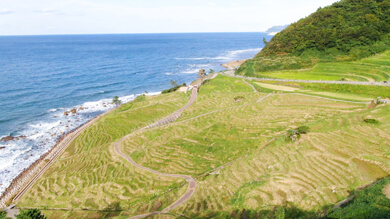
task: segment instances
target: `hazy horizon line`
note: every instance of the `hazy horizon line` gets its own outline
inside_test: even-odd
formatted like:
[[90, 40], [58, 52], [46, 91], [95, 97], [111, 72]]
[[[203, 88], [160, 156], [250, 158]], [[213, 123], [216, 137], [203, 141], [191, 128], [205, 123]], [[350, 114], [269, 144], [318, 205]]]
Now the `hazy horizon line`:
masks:
[[58, 36], [77, 35], [130, 35], [135, 34], [133, 35], [140, 34], [195, 34], [200, 33], [198, 34], [205, 33], [268, 33], [264, 31], [240, 31], [234, 32], [236, 31], [232, 31], [224, 32], [226, 31], [216, 32], [160, 32], [162, 33], [154, 32], [149, 32], [129, 33], [62, 33], [64, 34], [59, 33], [53, 34], [16, 34], [4, 35], [0, 34], [0, 37], [13, 36]]

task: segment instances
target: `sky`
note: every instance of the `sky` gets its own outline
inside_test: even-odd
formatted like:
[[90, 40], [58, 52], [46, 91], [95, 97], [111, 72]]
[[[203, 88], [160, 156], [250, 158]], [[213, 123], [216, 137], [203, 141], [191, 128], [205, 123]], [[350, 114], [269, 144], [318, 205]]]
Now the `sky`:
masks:
[[273, 26], [289, 24], [309, 15], [318, 9], [336, 2], [336, 0], [32, 0], [0, 0], [0, 35], [35, 35], [58, 34], [93, 34], [116, 33], [171, 33], [194, 32], [259, 32], [264, 31]]

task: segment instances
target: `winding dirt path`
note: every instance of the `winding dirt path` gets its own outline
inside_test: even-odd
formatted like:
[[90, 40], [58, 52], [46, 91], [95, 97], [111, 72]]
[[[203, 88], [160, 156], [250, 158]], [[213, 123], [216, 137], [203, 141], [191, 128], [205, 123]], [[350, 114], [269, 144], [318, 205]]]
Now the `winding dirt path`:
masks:
[[[133, 219], [143, 218], [154, 215], [167, 213], [171, 210], [175, 208], [180, 205], [186, 201], [192, 196], [194, 192], [196, 187], [196, 183], [195, 179], [190, 176], [186, 175], [174, 174], [163, 173], [140, 165], [135, 162], [132, 158], [125, 154], [120, 150], [120, 146], [122, 142], [126, 140], [131, 134], [124, 137], [114, 145], [114, 149], [117, 154], [126, 160], [131, 164], [137, 168], [162, 176], [170, 177], [179, 178], [185, 179], [189, 184], [186, 192], [175, 202], [161, 211], [146, 213], [146, 214], [130, 217]], [[198, 86], [194, 86], [191, 95], [190, 99], [186, 105], [180, 109], [168, 116], [142, 129], [138, 130], [138, 132], [142, 132], [148, 129], [166, 125], [178, 119], [183, 111], [192, 105], [195, 101], [197, 97], [198, 91]]]

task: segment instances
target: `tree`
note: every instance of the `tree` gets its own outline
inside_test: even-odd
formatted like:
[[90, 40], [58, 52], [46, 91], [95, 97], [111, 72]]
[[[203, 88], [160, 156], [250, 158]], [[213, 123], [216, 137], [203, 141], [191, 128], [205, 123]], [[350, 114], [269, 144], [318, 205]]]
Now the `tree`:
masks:
[[269, 42], [264, 38], [266, 37], [263, 37], [263, 40], [264, 46], [267, 46]]
[[6, 212], [2, 211], [0, 211], [0, 219], [5, 219], [6, 217]]
[[175, 80], [171, 80], [170, 83], [173, 87], [177, 87], [178, 85], [176, 81]]
[[122, 103], [122, 101], [118, 99], [120, 98], [117, 96], [115, 96], [112, 101], [112, 103], [116, 105], [117, 106], [121, 105]]
[[39, 209], [22, 209], [18, 215], [16, 215], [16, 218], [19, 219], [46, 219], [47, 217], [43, 215]]

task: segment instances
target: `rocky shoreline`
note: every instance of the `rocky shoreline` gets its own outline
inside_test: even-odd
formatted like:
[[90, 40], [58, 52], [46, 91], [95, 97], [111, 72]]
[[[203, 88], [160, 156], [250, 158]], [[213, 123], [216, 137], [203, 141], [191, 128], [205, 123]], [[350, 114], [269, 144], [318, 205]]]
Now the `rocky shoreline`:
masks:
[[[27, 168], [22, 171], [17, 177], [13, 179], [10, 185], [8, 186], [0, 197], [0, 209], [5, 207], [11, 202], [11, 198], [17, 197], [18, 193], [29, 183], [33, 180], [33, 177], [37, 175], [41, 171], [45, 169], [46, 165], [50, 164], [53, 161], [59, 156], [69, 144], [76, 137], [85, 129], [90, 126], [93, 122], [115, 109], [115, 108], [97, 116], [71, 131], [66, 134], [61, 135], [54, 146], [50, 150], [44, 154], [37, 160]], [[16, 137], [7, 136], [6, 139], [10, 141], [23, 136]]]

